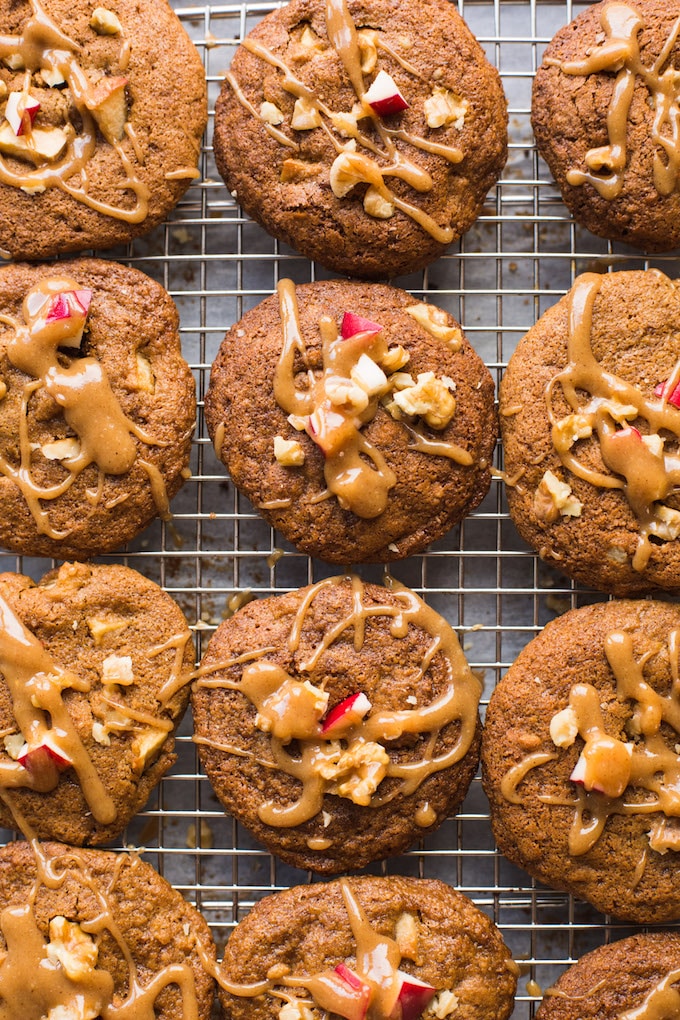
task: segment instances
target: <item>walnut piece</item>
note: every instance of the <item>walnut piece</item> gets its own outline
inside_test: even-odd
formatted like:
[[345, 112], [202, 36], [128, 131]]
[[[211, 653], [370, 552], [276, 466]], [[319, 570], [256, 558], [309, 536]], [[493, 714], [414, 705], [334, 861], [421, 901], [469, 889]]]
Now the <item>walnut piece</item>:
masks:
[[53, 963], [61, 965], [69, 979], [73, 981], [81, 981], [96, 967], [98, 956], [98, 948], [91, 936], [82, 930], [79, 924], [69, 921], [64, 916], [56, 916], [49, 921], [49, 943], [46, 950], [48, 959]]
[[446, 89], [439, 86], [435, 86], [433, 93], [424, 103], [423, 107], [428, 126], [434, 129], [444, 126], [452, 125], [460, 131], [463, 127], [468, 105], [467, 101]]
[[275, 127], [284, 121], [284, 116], [281, 110], [273, 103], [268, 101], [261, 102], [260, 111], [260, 116], [263, 121]]
[[453, 417], [456, 407], [456, 400], [449, 388], [443, 380], [436, 377], [433, 372], [418, 373], [417, 381], [414, 385], [398, 391], [394, 393], [394, 400], [398, 407], [408, 415], [419, 416], [433, 429], [442, 430], [449, 424]]
[[274, 439], [274, 452], [275, 458], [279, 464], [286, 467], [299, 466], [303, 465], [305, 461], [305, 453], [299, 441], [295, 440], [287, 440], [278, 434]]
[[425, 303], [419, 303], [405, 309], [414, 319], [434, 337], [445, 342], [455, 351], [459, 350], [462, 342], [462, 333], [458, 325], [451, 325], [447, 313], [437, 306]]
[[99, 7], [94, 10], [89, 23], [91, 28], [99, 35], [119, 35], [122, 31], [122, 25], [116, 14], [107, 8]]
[[367, 214], [379, 219], [389, 219], [395, 214], [395, 208], [394, 204], [384, 197], [381, 193], [375, 186], [371, 185], [367, 190], [363, 202], [364, 209]]
[[552, 716], [550, 723], [550, 735], [551, 739], [556, 746], [563, 748], [570, 747], [574, 742], [578, 733], [578, 720], [573, 707], [569, 706]]
[[534, 512], [539, 519], [548, 523], [552, 523], [558, 520], [560, 516], [580, 517], [583, 508], [582, 504], [572, 493], [571, 487], [566, 483], [561, 481], [552, 471], [548, 470], [544, 474], [534, 496], [533, 507]]

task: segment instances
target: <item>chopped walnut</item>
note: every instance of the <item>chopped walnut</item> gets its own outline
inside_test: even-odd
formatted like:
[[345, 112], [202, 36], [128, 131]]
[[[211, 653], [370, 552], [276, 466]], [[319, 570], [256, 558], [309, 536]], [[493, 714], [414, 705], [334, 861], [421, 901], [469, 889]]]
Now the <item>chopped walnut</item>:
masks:
[[358, 134], [358, 126], [357, 117], [354, 112], [349, 113], [343, 112], [331, 113], [330, 118], [332, 124], [335, 130], [340, 134], [349, 138], [355, 138]]
[[71, 437], [43, 444], [41, 451], [44, 457], [49, 460], [56, 460], [60, 461], [75, 458], [79, 455], [81, 449], [79, 440], [75, 438]]
[[111, 654], [104, 659], [102, 663], [102, 683], [107, 684], [116, 684], [129, 685], [134, 682], [134, 675], [132, 665], [132, 660], [130, 656], [119, 656], [115, 654]]
[[49, 921], [49, 942], [46, 950], [48, 959], [54, 964], [60, 964], [71, 981], [80, 981], [96, 967], [98, 956], [98, 948], [92, 937], [81, 929], [79, 924], [69, 921], [64, 916], [56, 916]]
[[282, 1006], [278, 1014], [279, 1020], [313, 1020], [314, 1015], [308, 1007], [296, 999], [291, 999]]
[[23, 58], [20, 53], [17, 52], [5, 55], [2, 59], [6, 66], [13, 70], [23, 70], [25, 65], [24, 64]]
[[121, 630], [128, 626], [128, 622], [123, 620], [106, 620], [95, 617], [90, 617], [86, 619], [88, 628], [95, 642], [95, 645], [100, 645], [104, 637], [109, 633]]
[[641, 438], [642, 443], [647, 447], [654, 456], [661, 458], [664, 452], [664, 439], [659, 435], [655, 433], [647, 435], [642, 435]]
[[280, 109], [274, 103], [267, 101], [263, 101], [260, 106], [260, 117], [264, 122], [274, 126], [281, 124], [284, 120], [284, 115]]
[[420, 416], [433, 429], [442, 430], [449, 424], [453, 417], [456, 407], [456, 400], [443, 380], [436, 377], [433, 372], [418, 373], [417, 382], [414, 386], [397, 391], [394, 395], [394, 400], [403, 412], [409, 415]]
[[569, 448], [579, 440], [587, 438], [592, 435], [592, 427], [587, 417], [580, 414], [569, 414], [554, 425], [553, 432], [555, 437], [558, 441], [560, 448]]
[[662, 855], [666, 853], [670, 850], [675, 851], [680, 851], [680, 830], [675, 820], [672, 821], [664, 817], [660, 817], [653, 825], [649, 833], [649, 844], [651, 849]]
[[578, 733], [578, 720], [575, 712], [572, 706], [568, 706], [553, 716], [550, 722], [550, 735], [551, 739], [556, 746], [563, 748], [570, 747], [574, 742]]
[[134, 388], [139, 391], [143, 392], [152, 393], [155, 391], [155, 377], [149, 360], [139, 351], [136, 354], [135, 365], [136, 371], [135, 375]]
[[654, 508], [654, 518], [650, 527], [650, 532], [657, 537], [665, 541], [674, 541], [680, 534], [680, 512], [663, 504], [656, 504]]
[[381, 366], [386, 372], [391, 373], [395, 372], [406, 365], [410, 359], [410, 354], [400, 345], [388, 349], [387, 353], [380, 359]]
[[360, 29], [357, 33], [357, 40], [359, 45], [361, 65], [361, 69], [364, 74], [368, 74], [374, 70], [377, 62], [377, 37], [378, 33], [372, 29]]
[[329, 792], [347, 798], [360, 805], [366, 806], [370, 804], [371, 797], [384, 777], [389, 760], [387, 753], [381, 745], [375, 742], [356, 739], [343, 751], [339, 742], [333, 742], [329, 751], [312, 768], [330, 783]]
[[353, 380], [342, 376], [329, 376], [324, 383], [324, 392], [333, 406], [357, 414], [361, 413], [369, 404], [369, 396], [366, 389]]
[[358, 184], [364, 182], [365, 178], [352, 160], [350, 153], [342, 152], [336, 158], [330, 168], [330, 185], [334, 195], [339, 198], [343, 198]]
[[628, 555], [624, 549], [618, 546], [611, 546], [606, 553], [607, 558], [616, 563], [624, 563], [628, 560]]
[[322, 169], [321, 164], [308, 162], [292, 158], [283, 161], [280, 176], [280, 182], [286, 183], [303, 180], [318, 176]]
[[417, 961], [418, 955], [418, 922], [415, 916], [407, 912], [403, 912], [398, 919], [395, 928], [395, 938], [402, 956], [413, 961]]
[[467, 101], [444, 88], [436, 86], [432, 94], [424, 103], [424, 110], [428, 126], [434, 129], [444, 126], [452, 125], [460, 131], [463, 127], [468, 105]]
[[427, 1013], [432, 1013], [439, 1020], [443, 1020], [457, 1010], [459, 1001], [457, 996], [450, 990], [444, 989], [437, 993], [428, 1008]]
[[5, 736], [3, 740], [5, 749], [10, 758], [16, 761], [18, 758], [25, 743], [24, 737], [22, 733], [16, 733]]
[[639, 413], [638, 408], [633, 405], [623, 405], [613, 400], [607, 402], [607, 411], [616, 422], [624, 426], [628, 424], [628, 421], [638, 417]]
[[299, 441], [295, 440], [287, 440], [278, 434], [274, 439], [274, 456], [278, 463], [285, 467], [299, 466], [303, 465], [305, 461], [305, 453]]
[[553, 523], [561, 516], [580, 517], [582, 510], [582, 504], [572, 493], [570, 486], [559, 479], [553, 472], [548, 470], [544, 474], [534, 496], [533, 509], [538, 518], [548, 523]]
[[296, 100], [291, 120], [291, 127], [295, 130], [306, 131], [321, 126], [322, 122], [321, 116], [317, 107], [311, 100], [305, 97], [300, 97]]
[[66, 83], [62, 73], [57, 69], [52, 69], [42, 68], [40, 74], [45, 84], [49, 87], [53, 88]]
[[420, 303], [415, 305], [407, 307], [406, 311], [424, 328], [434, 337], [445, 342], [456, 352], [460, 348], [462, 341], [462, 331], [457, 325], [451, 325], [449, 317], [444, 310], [433, 305], [424, 303]]
[[122, 26], [120, 21], [115, 13], [105, 8], [100, 7], [95, 9], [90, 20], [90, 26], [98, 35], [119, 35], [122, 31]]
[[363, 202], [364, 209], [367, 214], [379, 219], [389, 219], [395, 214], [395, 208], [394, 204], [383, 196], [379, 189], [372, 185], [367, 190]]

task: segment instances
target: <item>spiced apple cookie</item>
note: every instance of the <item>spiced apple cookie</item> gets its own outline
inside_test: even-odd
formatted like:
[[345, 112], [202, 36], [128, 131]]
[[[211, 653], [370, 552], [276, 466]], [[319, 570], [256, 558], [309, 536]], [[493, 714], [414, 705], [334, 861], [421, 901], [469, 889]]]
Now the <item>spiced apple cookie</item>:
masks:
[[204, 768], [221, 803], [277, 855], [294, 865], [324, 873], [340, 872], [400, 851], [444, 820], [461, 803], [477, 767], [480, 731], [477, 709], [482, 684], [470, 671], [452, 627], [412, 592], [394, 583], [390, 589], [362, 583], [357, 576], [329, 578], [295, 592], [250, 603], [219, 627], [205, 653], [192, 694], [196, 740]]
[[678, 711], [678, 659], [680, 647], [680, 608], [656, 601], [621, 600], [571, 610], [552, 622], [524, 649], [492, 695], [486, 718], [482, 748], [483, 784], [490, 801], [492, 826], [501, 853], [552, 888], [565, 890], [591, 902], [599, 911], [643, 924], [680, 919], [680, 813], [676, 792], [680, 774], [680, 715]]
[[95, 247], [106, 248], [145, 233], [164, 219], [196, 176], [200, 145], [207, 118], [205, 76], [200, 58], [174, 12], [164, 0], [148, 0], [141, 6], [134, 0], [115, 0], [111, 8], [70, 0], [19, 0], [0, 5], [0, 249], [5, 258], [34, 259]]
[[343, 879], [325, 884], [294, 887], [259, 901], [234, 931], [227, 944], [218, 977], [219, 993], [226, 1014], [234, 1020], [275, 1020], [280, 1016], [281, 1002], [289, 1000], [296, 1013], [310, 1005], [341, 1017], [400, 1015], [404, 1020], [431, 1019], [456, 1012], [467, 1020], [505, 1020], [512, 1011], [518, 969], [494, 924], [471, 901], [441, 881], [394, 876]]
[[110, 262], [88, 259], [39, 265], [15, 264], [0, 269], [0, 544], [19, 553], [81, 559], [116, 548], [137, 535], [156, 515], [169, 517], [169, 501], [186, 478], [195, 416], [195, 386], [188, 366], [181, 355], [177, 311], [165, 289], [142, 273]]
[[173, 735], [187, 705], [194, 650], [187, 624], [177, 604], [156, 585], [131, 569], [120, 565], [65, 564], [35, 584], [23, 575], [4, 573], [0, 575], [0, 825], [76, 844], [102, 844], [116, 837], [144, 805], [150, 793], [175, 760]]
[[3, 962], [0, 972], [0, 1007], [6, 1016], [105, 1017], [109, 1020], [150, 1017], [160, 1020], [210, 1020], [215, 985], [208, 972], [214, 969], [215, 949], [208, 927], [201, 915], [149, 865], [134, 854], [115, 854], [107, 851], [75, 849], [58, 843], [12, 843], [0, 849], [0, 892], [3, 904], [0, 933]]
[[335, 272], [381, 280], [417, 270], [435, 259], [473, 224], [504, 165], [507, 153], [507, 111], [499, 76], [451, 3], [442, 0], [393, 4], [387, 0], [295, 0], [265, 17], [238, 49], [216, 105], [214, 147], [218, 169], [244, 209], [272, 234]]
[[547, 162], [566, 203], [576, 220], [595, 234], [652, 251], [667, 250], [680, 245], [680, 139], [675, 126], [680, 113], [676, 91], [668, 83], [674, 80], [680, 59], [680, 47], [676, 22], [680, 14], [679, 0], [608, 0], [590, 5], [574, 21], [559, 31], [547, 48], [533, 85], [532, 122], [540, 153]]
[[680, 936], [676, 931], [638, 934], [598, 948], [582, 957], [560, 977], [553, 987], [548, 989], [536, 1014], [536, 1020], [645, 1020], [672, 1015], [680, 1010], [680, 992], [677, 987], [680, 976]]
[[656, 270], [580, 275], [570, 292], [540, 318], [512, 355], [500, 388], [500, 406], [509, 510], [520, 535], [548, 562], [580, 582], [620, 596], [660, 589], [680, 590], [680, 291], [677, 283]]
[[484, 365], [463, 336], [458, 324], [444, 311], [388, 286], [335, 280], [297, 286], [284, 279], [275, 294], [250, 311], [228, 332], [215, 362], [205, 400], [206, 421], [217, 452], [237, 486], [270, 523], [302, 551], [336, 564], [396, 560], [421, 551], [479, 504], [490, 486], [490, 465], [496, 440], [493, 380]]

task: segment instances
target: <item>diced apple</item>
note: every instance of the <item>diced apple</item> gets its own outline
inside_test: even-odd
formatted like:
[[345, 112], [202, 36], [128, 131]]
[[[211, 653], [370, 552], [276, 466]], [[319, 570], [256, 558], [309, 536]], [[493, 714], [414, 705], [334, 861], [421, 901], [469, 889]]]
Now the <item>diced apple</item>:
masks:
[[50, 735], [46, 733], [43, 738], [41, 744], [29, 750], [28, 744], [24, 745], [19, 754], [17, 759], [21, 765], [30, 770], [45, 756], [51, 760], [58, 769], [62, 770], [71, 766], [71, 760], [63, 749], [59, 747]]
[[45, 317], [47, 322], [52, 322], [72, 317], [72, 311], [69, 303], [67, 299], [66, 293], [61, 293], [54, 296], [51, 300]]
[[0, 152], [39, 165], [45, 162], [54, 162], [60, 157], [69, 140], [66, 133], [59, 127], [34, 128], [30, 135], [30, 143], [26, 135], [16, 136], [9, 123], [5, 122], [0, 125]]
[[40, 102], [25, 92], [11, 92], [8, 97], [5, 112], [5, 116], [15, 134], [19, 136], [25, 133], [27, 126], [31, 127], [40, 108]]
[[371, 396], [384, 392], [388, 387], [386, 375], [375, 361], [366, 354], [362, 353], [357, 363], [351, 370], [350, 375], [353, 381], [363, 388], [368, 395]]
[[618, 430], [612, 435], [611, 440], [619, 442], [626, 441], [632, 438], [642, 441], [642, 436], [639, 430], [633, 426], [628, 426]]
[[398, 970], [397, 975], [400, 981], [399, 991], [395, 1007], [389, 1020], [417, 1020], [435, 996], [436, 989], [408, 973]]
[[92, 298], [92, 290], [88, 289], [81, 289], [72, 292], [76, 302], [77, 302], [84, 315], [88, 314]]
[[344, 699], [331, 710], [321, 724], [321, 732], [330, 739], [334, 739], [346, 733], [363, 719], [372, 707], [370, 701], [363, 692], [358, 692]]
[[104, 77], [89, 91], [86, 97], [86, 106], [92, 113], [105, 139], [111, 144], [122, 139], [127, 118], [127, 103], [125, 90], [129, 79], [122, 77]]
[[364, 99], [380, 117], [391, 115], [407, 109], [409, 105], [400, 92], [398, 87], [391, 76], [382, 69], [378, 74], [365, 94]]
[[376, 334], [382, 331], [382, 326], [357, 314], [349, 312], [345, 312], [341, 324], [341, 335], [343, 339], [346, 339], [360, 333], [369, 333]]
[[353, 423], [342, 415], [332, 409], [326, 404], [321, 404], [308, 416], [305, 427], [308, 434], [320, 448], [326, 457], [337, 454], [348, 443], [355, 431]]
[[76, 291], [66, 291], [53, 295], [50, 300], [45, 315], [45, 322], [51, 326], [61, 322], [62, 326], [59, 338], [60, 346], [76, 348], [80, 346], [84, 327], [92, 296], [92, 291], [83, 289]]
[[[665, 397], [666, 402], [669, 403], [677, 408], [680, 408], [680, 382], [678, 382], [670, 394], [666, 394]], [[663, 396], [667, 385], [667, 381], [659, 383], [654, 390], [654, 394], [657, 396]]]
[[347, 1020], [364, 1020], [368, 1009], [372, 993], [371, 987], [344, 964], [339, 964], [335, 969], [335, 973], [351, 994], [344, 996], [343, 1006], [346, 1006], [342, 1014]]
[[594, 791], [611, 798], [616, 798], [622, 795], [630, 779], [633, 745], [605, 735], [587, 742], [570, 776], [571, 781], [589, 791]]

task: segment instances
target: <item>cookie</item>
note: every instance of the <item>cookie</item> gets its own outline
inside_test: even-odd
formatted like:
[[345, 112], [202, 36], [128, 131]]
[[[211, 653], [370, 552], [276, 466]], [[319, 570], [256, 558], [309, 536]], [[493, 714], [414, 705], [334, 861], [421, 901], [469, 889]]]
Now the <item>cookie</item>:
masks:
[[480, 728], [477, 710], [482, 685], [469, 668], [455, 634], [446, 621], [409, 590], [394, 582], [389, 589], [348, 576], [329, 578], [295, 592], [250, 603], [219, 627], [206, 650], [192, 693], [195, 738], [205, 770], [221, 803], [273, 852], [287, 862], [322, 873], [340, 872], [398, 852], [438, 825], [462, 802], [478, 763]]
[[680, 608], [656, 601], [624, 600], [597, 604], [570, 611], [553, 621], [524, 649], [492, 695], [486, 718], [482, 749], [483, 783], [490, 802], [492, 827], [501, 853], [546, 885], [573, 893], [605, 913], [640, 923], [658, 923], [680, 918], [680, 833], [676, 790], [679, 776], [680, 718], [677, 711], [678, 653], [680, 638]]
[[536, 1020], [640, 1020], [672, 1015], [680, 1009], [680, 995], [676, 984], [680, 977], [680, 936], [675, 932], [638, 934], [598, 948], [585, 955], [559, 978], [554, 987], [548, 989], [536, 1014]]
[[156, 515], [169, 518], [169, 502], [186, 478], [195, 416], [195, 387], [189, 368], [181, 354], [177, 311], [165, 289], [139, 271], [109, 262], [89, 259], [38, 265], [15, 264], [0, 269], [0, 545], [23, 554], [82, 559], [119, 547], [139, 533]]
[[486, 195], [500, 174], [507, 156], [507, 110], [499, 76], [451, 3], [444, 0], [392, 3], [387, 0], [295, 0], [265, 17], [238, 48], [216, 104], [214, 146], [217, 167], [242, 208], [273, 235], [335, 272], [372, 279], [385, 279], [420, 269], [442, 254], [479, 217]]
[[325, 884], [301, 886], [261, 899], [234, 931], [227, 944], [218, 979], [223, 1007], [231, 1020], [274, 1020], [281, 1015], [283, 999], [285, 1016], [301, 1017], [309, 1006], [343, 1017], [402, 1015], [403, 1020], [429, 1020], [456, 1012], [467, 1020], [504, 1020], [512, 1012], [517, 968], [495, 925], [473, 903], [441, 881], [392, 876], [343, 879]]
[[680, 334], [677, 327], [680, 315], [679, 285], [656, 270], [580, 275], [570, 292], [539, 319], [512, 356], [500, 388], [500, 411], [509, 511], [521, 535], [549, 563], [584, 584], [618, 595], [630, 595], [660, 588], [672, 591], [680, 589], [680, 501], [677, 496], [678, 446], [680, 439]]
[[198, 174], [197, 163], [207, 116], [205, 77], [200, 57], [166, 0], [149, 0], [142, 7], [133, 0], [117, 0], [111, 9], [69, 0], [19, 0], [0, 6], [0, 251], [6, 258], [33, 259], [128, 242], [161, 222]]
[[0, 825], [40, 836], [81, 844], [102, 844], [115, 838], [146, 802], [152, 790], [175, 760], [173, 735], [187, 705], [193, 661], [193, 646], [187, 624], [177, 605], [159, 587], [135, 571], [120, 565], [65, 564], [36, 584], [20, 574], [0, 573]]
[[444, 311], [388, 286], [335, 280], [297, 286], [284, 279], [275, 294], [250, 311], [228, 333], [213, 366], [205, 404], [206, 423], [217, 452], [237, 486], [270, 523], [301, 551], [338, 564], [400, 559], [423, 550], [481, 502], [490, 485], [490, 464], [496, 440], [493, 380], [481, 360], [466, 341], [457, 323]]
[[12, 843], [0, 849], [0, 892], [3, 904], [0, 927], [3, 962], [0, 972], [0, 1005], [6, 1016], [101, 1017], [155, 1017], [159, 1020], [183, 1020], [187, 1017], [210, 1020], [215, 985], [206, 970], [214, 967], [215, 950], [207, 924], [198, 912], [150, 866], [135, 855], [77, 849], [55, 843]]
[[675, 128], [680, 112], [678, 98], [669, 82], [673, 80], [680, 57], [676, 21], [680, 13], [679, 0], [609, 0], [591, 5], [557, 33], [546, 50], [533, 87], [532, 122], [540, 154], [544, 157], [574, 218], [597, 235], [651, 251], [669, 250], [680, 245], [680, 139]]

